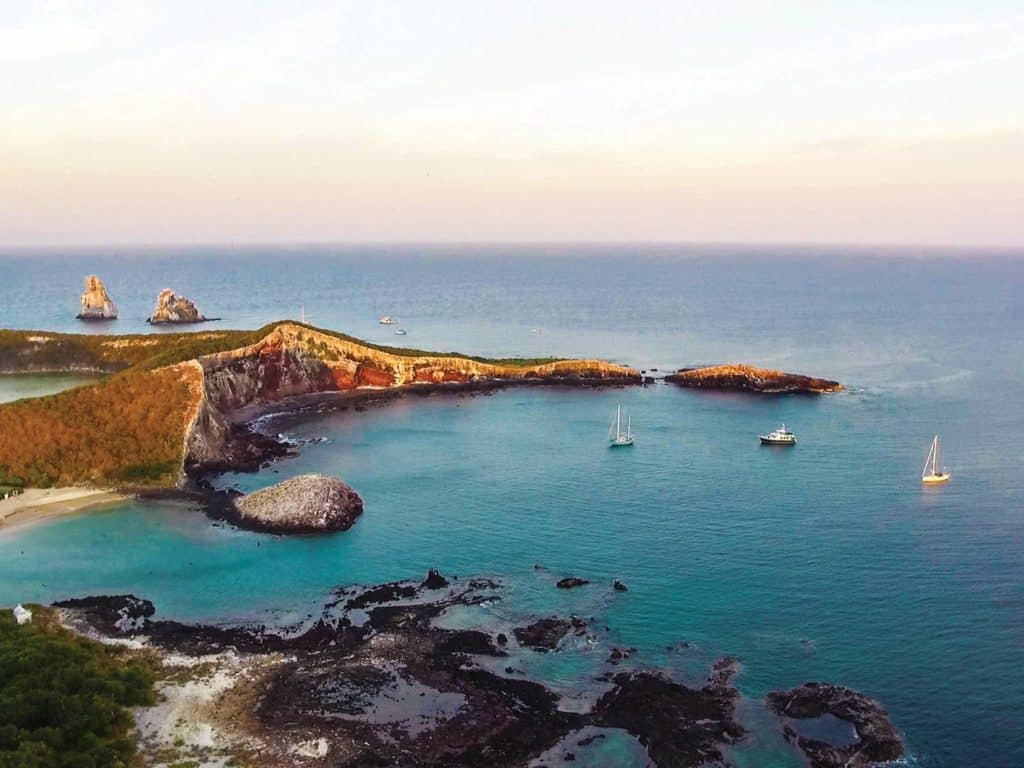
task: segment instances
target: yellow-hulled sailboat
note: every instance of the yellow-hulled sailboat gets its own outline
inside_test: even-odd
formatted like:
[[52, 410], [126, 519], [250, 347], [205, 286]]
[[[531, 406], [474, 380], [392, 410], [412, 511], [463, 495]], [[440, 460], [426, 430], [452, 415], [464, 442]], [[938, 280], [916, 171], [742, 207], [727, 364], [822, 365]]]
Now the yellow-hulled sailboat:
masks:
[[950, 479], [951, 475], [944, 466], [941, 470], [937, 469], [940, 465], [940, 450], [939, 437], [936, 435], [933, 440], [922, 473], [922, 482], [926, 485], [933, 485], [947, 483]]

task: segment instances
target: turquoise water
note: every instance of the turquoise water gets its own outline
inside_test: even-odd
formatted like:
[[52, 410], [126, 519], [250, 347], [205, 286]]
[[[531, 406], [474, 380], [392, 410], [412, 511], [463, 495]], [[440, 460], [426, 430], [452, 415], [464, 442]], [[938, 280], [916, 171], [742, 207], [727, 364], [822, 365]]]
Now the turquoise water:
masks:
[[[504, 602], [456, 618], [466, 623], [511, 623], [533, 613], [576, 612], [611, 628], [596, 648], [580, 647], [533, 660], [541, 673], [572, 696], [615, 645], [636, 646], [640, 661], [696, 678], [717, 655], [731, 652], [744, 662], [740, 686], [750, 718], [767, 724], [736, 755], [746, 765], [799, 765], [757, 708], [762, 693], [817, 678], [842, 683], [881, 698], [905, 733], [916, 765], [1024, 765], [1019, 712], [1024, 711], [1024, 492], [1020, 435], [1024, 429], [1024, 262], [992, 257], [944, 256], [930, 263], [910, 255], [646, 254], [600, 252], [587, 261], [529, 254], [515, 263], [441, 254], [405, 264], [399, 257], [314, 254], [292, 265], [292, 277], [272, 266], [276, 295], [299, 296], [303, 274], [334, 275], [313, 283], [330, 301], [304, 303], [314, 321], [361, 333], [330, 317], [360, 313], [371, 334], [377, 304], [409, 323], [407, 343], [477, 352], [595, 354], [662, 368], [705, 361], [750, 360], [843, 379], [852, 390], [823, 397], [758, 397], [685, 391], [666, 385], [611, 391], [511, 390], [488, 396], [407, 397], [382, 407], [283, 417], [266, 427], [298, 438], [328, 438], [305, 446], [301, 456], [254, 475], [227, 476], [221, 482], [250, 490], [308, 470], [340, 475], [361, 492], [367, 511], [350, 532], [329, 537], [282, 539], [223, 528], [176, 504], [133, 504], [0, 537], [0, 604], [125, 590], [154, 599], [163, 615], [192, 619], [246, 619], [265, 610], [282, 619], [305, 614], [333, 585], [416, 577], [435, 565], [447, 573], [500, 575], [509, 587]], [[954, 481], [942, 489], [922, 490], [917, 476], [934, 433], [941, 433]], [[639, 441], [633, 449], [607, 450], [604, 433], [618, 401], [632, 414]], [[785, 420], [801, 440], [794, 449], [761, 448], [755, 435]], [[572, 572], [595, 583], [569, 592], [554, 589], [554, 580]], [[153, 282], [167, 282], [162, 255], [144, 264]], [[612, 578], [627, 582], [629, 593], [611, 593]], [[492, 350], [491, 329], [509, 346]], [[223, 302], [245, 303], [232, 287]], [[22, 313], [9, 325], [33, 325]], [[224, 257], [230, 275], [239, 255]], [[791, 311], [769, 311], [781, 300]]]
[[96, 381], [95, 377], [74, 375], [75, 376], [50, 374], [41, 375], [25, 374], [16, 375], [0, 375], [0, 403], [26, 398], [51, 394]]

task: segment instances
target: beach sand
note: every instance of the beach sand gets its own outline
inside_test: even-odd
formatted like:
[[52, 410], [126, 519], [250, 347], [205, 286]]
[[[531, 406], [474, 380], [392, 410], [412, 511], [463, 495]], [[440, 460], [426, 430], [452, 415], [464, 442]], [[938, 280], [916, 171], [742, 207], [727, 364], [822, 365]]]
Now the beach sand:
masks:
[[45, 489], [26, 489], [22, 494], [0, 501], [0, 534], [57, 517], [82, 512], [99, 507], [128, 500], [130, 496], [107, 489], [79, 487], [66, 487]]

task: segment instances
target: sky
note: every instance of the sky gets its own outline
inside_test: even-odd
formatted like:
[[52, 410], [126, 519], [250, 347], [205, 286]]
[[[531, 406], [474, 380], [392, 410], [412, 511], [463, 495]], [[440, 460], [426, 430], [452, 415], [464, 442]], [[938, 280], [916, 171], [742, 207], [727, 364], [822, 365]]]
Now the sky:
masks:
[[373, 241], [628, 241], [910, 244], [1024, 247], [1024, 7], [1019, 0], [804, 2], [637, 0], [284, 2], [0, 1], [0, 245], [368, 242]]

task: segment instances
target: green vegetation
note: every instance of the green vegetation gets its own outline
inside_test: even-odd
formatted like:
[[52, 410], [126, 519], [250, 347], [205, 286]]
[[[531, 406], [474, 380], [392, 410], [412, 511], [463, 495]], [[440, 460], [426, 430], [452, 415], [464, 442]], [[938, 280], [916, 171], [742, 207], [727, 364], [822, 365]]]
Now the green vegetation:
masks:
[[0, 768], [119, 768], [131, 764], [137, 748], [131, 735], [132, 719], [128, 707], [153, 705], [155, 698], [153, 690], [154, 673], [149, 664], [129, 655], [124, 649], [112, 648], [75, 635], [57, 625], [48, 609], [32, 606], [34, 622], [18, 627], [10, 610], [0, 610]]
[[175, 484], [182, 459], [184, 421], [193, 398], [180, 371], [166, 370], [147, 372], [127, 372], [100, 383], [47, 396], [4, 404], [0, 411], [0, 484], [39, 487], [86, 482], [102, 485], [142, 484], [165, 485]]
[[64, 334], [41, 331], [22, 331], [0, 330], [0, 372], [42, 372], [91, 371], [113, 373], [128, 369], [147, 370], [188, 360], [198, 356], [240, 347], [260, 339], [261, 331], [204, 331], [192, 333], [168, 333], [113, 335]]
[[81, 370], [114, 373], [129, 370], [151, 370], [196, 358], [253, 344], [285, 322], [372, 349], [404, 357], [436, 356], [451, 357], [506, 366], [525, 367], [556, 362], [561, 358], [503, 358], [495, 359], [448, 352], [434, 352], [410, 348], [391, 347], [368, 342], [345, 334], [292, 321], [278, 321], [253, 331], [221, 330], [205, 330], [196, 332], [117, 335], [62, 334], [43, 331], [22, 331], [0, 330], [0, 372], [59, 372]]
[[[514, 367], [526, 367], [549, 364], [565, 359], [552, 357], [534, 358], [489, 358], [478, 356], [473, 356], [452, 352], [443, 352], [429, 351], [412, 348], [392, 347], [373, 343], [336, 331], [324, 329], [294, 321], [287, 321], [292, 324], [329, 336], [379, 351], [403, 357], [448, 357], [469, 360], [482, 363]], [[278, 322], [264, 327], [255, 333], [259, 337], [268, 333], [282, 323]]]

